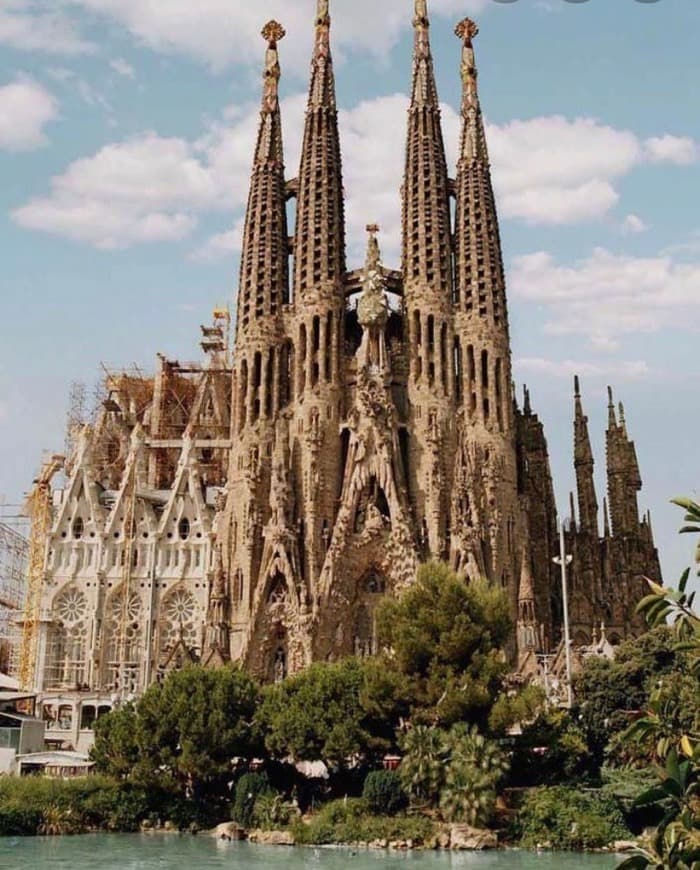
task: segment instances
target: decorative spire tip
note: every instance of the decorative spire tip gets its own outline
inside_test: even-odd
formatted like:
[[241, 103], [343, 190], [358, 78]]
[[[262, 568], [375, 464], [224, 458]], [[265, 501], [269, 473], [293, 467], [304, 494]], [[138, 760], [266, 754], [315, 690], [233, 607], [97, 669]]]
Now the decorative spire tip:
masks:
[[478, 25], [471, 18], [465, 18], [456, 25], [455, 30], [456, 36], [465, 43], [470, 43], [472, 39], [478, 35], [479, 31]]
[[576, 398], [580, 398], [580, 380], [578, 375], [575, 375], [574, 382], [575, 380], [575, 396]]
[[427, 0], [415, 0], [414, 9], [415, 9], [414, 26], [424, 25], [428, 25], [428, 19]]
[[316, 22], [317, 26], [329, 25], [330, 21], [329, 0], [317, 0], [317, 9]]
[[261, 32], [261, 34], [271, 47], [275, 47], [276, 43], [282, 40], [286, 34], [284, 27], [278, 22], [273, 19], [266, 23]]

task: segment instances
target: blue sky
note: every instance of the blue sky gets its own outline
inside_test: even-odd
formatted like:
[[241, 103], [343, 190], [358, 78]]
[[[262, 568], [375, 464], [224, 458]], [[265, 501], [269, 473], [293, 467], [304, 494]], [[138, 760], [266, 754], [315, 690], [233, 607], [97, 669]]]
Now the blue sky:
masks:
[[[76, 0], [0, 0], [0, 299], [0, 495], [15, 503], [30, 484], [44, 450], [61, 449], [69, 384], [78, 379], [93, 387], [101, 361], [117, 368], [135, 362], [150, 371], [157, 351], [182, 359], [197, 358], [197, 329], [215, 306], [235, 299], [240, 228], [256, 122], [263, 43], [258, 30], [272, 16], [288, 28], [281, 48], [287, 175], [296, 174], [314, 9], [314, 0]], [[432, 0], [432, 38], [450, 162], [456, 158], [459, 103], [459, 47], [453, 24], [466, 13], [476, 17], [481, 27], [476, 48], [506, 255], [516, 380], [527, 383], [548, 435], [560, 509], [565, 510], [572, 481], [572, 380], [580, 372], [598, 463], [600, 501], [602, 495], [607, 383], [625, 403], [645, 482], [640, 505], [651, 510], [667, 580], [673, 581], [691, 556], [689, 541], [676, 535], [681, 516], [667, 501], [680, 493], [700, 496], [697, 447], [700, 308], [700, 114], [698, 105], [700, 6], [695, 0], [592, 0], [576, 4], [560, 0]], [[330, 0], [344, 151], [351, 265], [359, 264], [364, 224], [379, 221], [386, 264], [398, 265], [399, 198], [406, 94], [410, 78], [412, 0]]]

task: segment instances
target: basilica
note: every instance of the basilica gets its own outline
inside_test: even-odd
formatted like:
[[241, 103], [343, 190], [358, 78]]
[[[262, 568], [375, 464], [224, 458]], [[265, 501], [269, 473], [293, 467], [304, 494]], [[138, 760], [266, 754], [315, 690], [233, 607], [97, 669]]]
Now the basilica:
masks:
[[[186, 363], [159, 356], [155, 373], [110, 372], [97, 418], [80, 430], [65, 464], [65, 486], [54, 491], [43, 581], [34, 680], [54, 728], [70, 720], [77, 735], [118, 698], [133, 697], [171, 670], [192, 661], [213, 667], [236, 660], [267, 681], [280, 679], [314, 662], [376, 651], [375, 613], [378, 602], [413, 582], [419, 562], [442, 559], [468, 579], [483, 577], [503, 588], [510, 601], [515, 629], [508, 655], [521, 666], [560, 645], [562, 626], [560, 570], [552, 561], [559, 551], [559, 525], [544, 431], [527, 390], [522, 401], [513, 392], [505, 273], [474, 52], [478, 28], [469, 18], [457, 24], [462, 88], [462, 131], [456, 168], [446, 162], [426, 0], [415, 0], [414, 39], [403, 183], [396, 205], [402, 216], [401, 264], [383, 262], [380, 231], [368, 213], [365, 263], [346, 262], [342, 151], [338, 127], [329, 3], [319, 0], [300, 167], [286, 171], [279, 96], [281, 25], [274, 20], [264, 26], [265, 51], [260, 122], [252, 163], [232, 348], [225, 310], [201, 331], [204, 362]], [[569, 613], [573, 643], [587, 645], [603, 623], [611, 644], [642, 630], [634, 608], [644, 589], [643, 575], [660, 578], [650, 519], [640, 516], [637, 501], [642, 479], [622, 408], [610, 398], [607, 451], [608, 496], [600, 506], [594, 484], [594, 459], [578, 381], [574, 401], [574, 459], [577, 489], [565, 535], [570, 555]]]

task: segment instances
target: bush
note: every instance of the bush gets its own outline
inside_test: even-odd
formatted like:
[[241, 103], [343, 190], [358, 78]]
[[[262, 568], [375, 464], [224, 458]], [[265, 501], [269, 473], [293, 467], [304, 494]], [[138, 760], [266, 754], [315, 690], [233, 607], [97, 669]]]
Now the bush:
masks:
[[243, 827], [250, 827], [254, 819], [256, 802], [260, 796], [271, 793], [270, 781], [265, 773], [244, 773], [237, 782], [235, 789], [235, 796], [232, 811], [233, 820]]
[[149, 815], [150, 806], [148, 796], [144, 790], [127, 784], [114, 784], [95, 791], [86, 797], [82, 803], [83, 811], [87, 819], [92, 820], [95, 825], [114, 832], [133, 832], [138, 830], [141, 822]]
[[382, 770], [370, 772], [365, 779], [363, 790], [363, 797], [367, 804], [370, 811], [378, 815], [387, 815], [392, 816], [406, 807], [408, 802], [408, 798], [402, 787], [400, 779], [396, 772]]
[[33, 777], [20, 778], [12, 777], [0, 779], [0, 834], [33, 835], [38, 832], [47, 834], [78, 833], [96, 829], [127, 832], [137, 830], [141, 821], [149, 815], [152, 805], [145, 790], [101, 776], [89, 776], [67, 781]]
[[543, 847], [562, 850], [582, 850], [606, 847], [616, 840], [630, 837], [621, 812], [615, 801], [599, 792], [585, 792], [563, 787], [537, 788], [529, 793], [519, 811], [517, 825], [521, 845], [527, 848]]
[[435, 835], [434, 823], [428, 818], [421, 816], [410, 817], [404, 816], [390, 817], [370, 815], [367, 802], [363, 799], [352, 799], [332, 801], [323, 806], [307, 825], [300, 820], [293, 823], [291, 829], [297, 843], [309, 845], [368, 843], [377, 840], [413, 840], [417, 846], [429, 841]]
[[292, 804], [285, 802], [282, 795], [269, 791], [259, 795], [256, 799], [251, 821], [254, 827], [264, 830], [276, 830], [287, 827], [294, 816], [296, 811]]
[[20, 805], [13, 801], [0, 806], [0, 836], [31, 836], [36, 835], [42, 820], [41, 812], [33, 808]]

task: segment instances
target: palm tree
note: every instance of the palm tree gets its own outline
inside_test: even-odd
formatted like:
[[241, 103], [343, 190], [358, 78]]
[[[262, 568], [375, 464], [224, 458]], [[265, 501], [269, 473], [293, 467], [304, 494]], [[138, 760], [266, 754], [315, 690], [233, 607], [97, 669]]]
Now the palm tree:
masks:
[[427, 802], [433, 801], [439, 793], [442, 783], [444, 770], [445, 744], [442, 733], [437, 729], [417, 724], [402, 739], [401, 747], [405, 753], [398, 772], [403, 786], [412, 798]]

